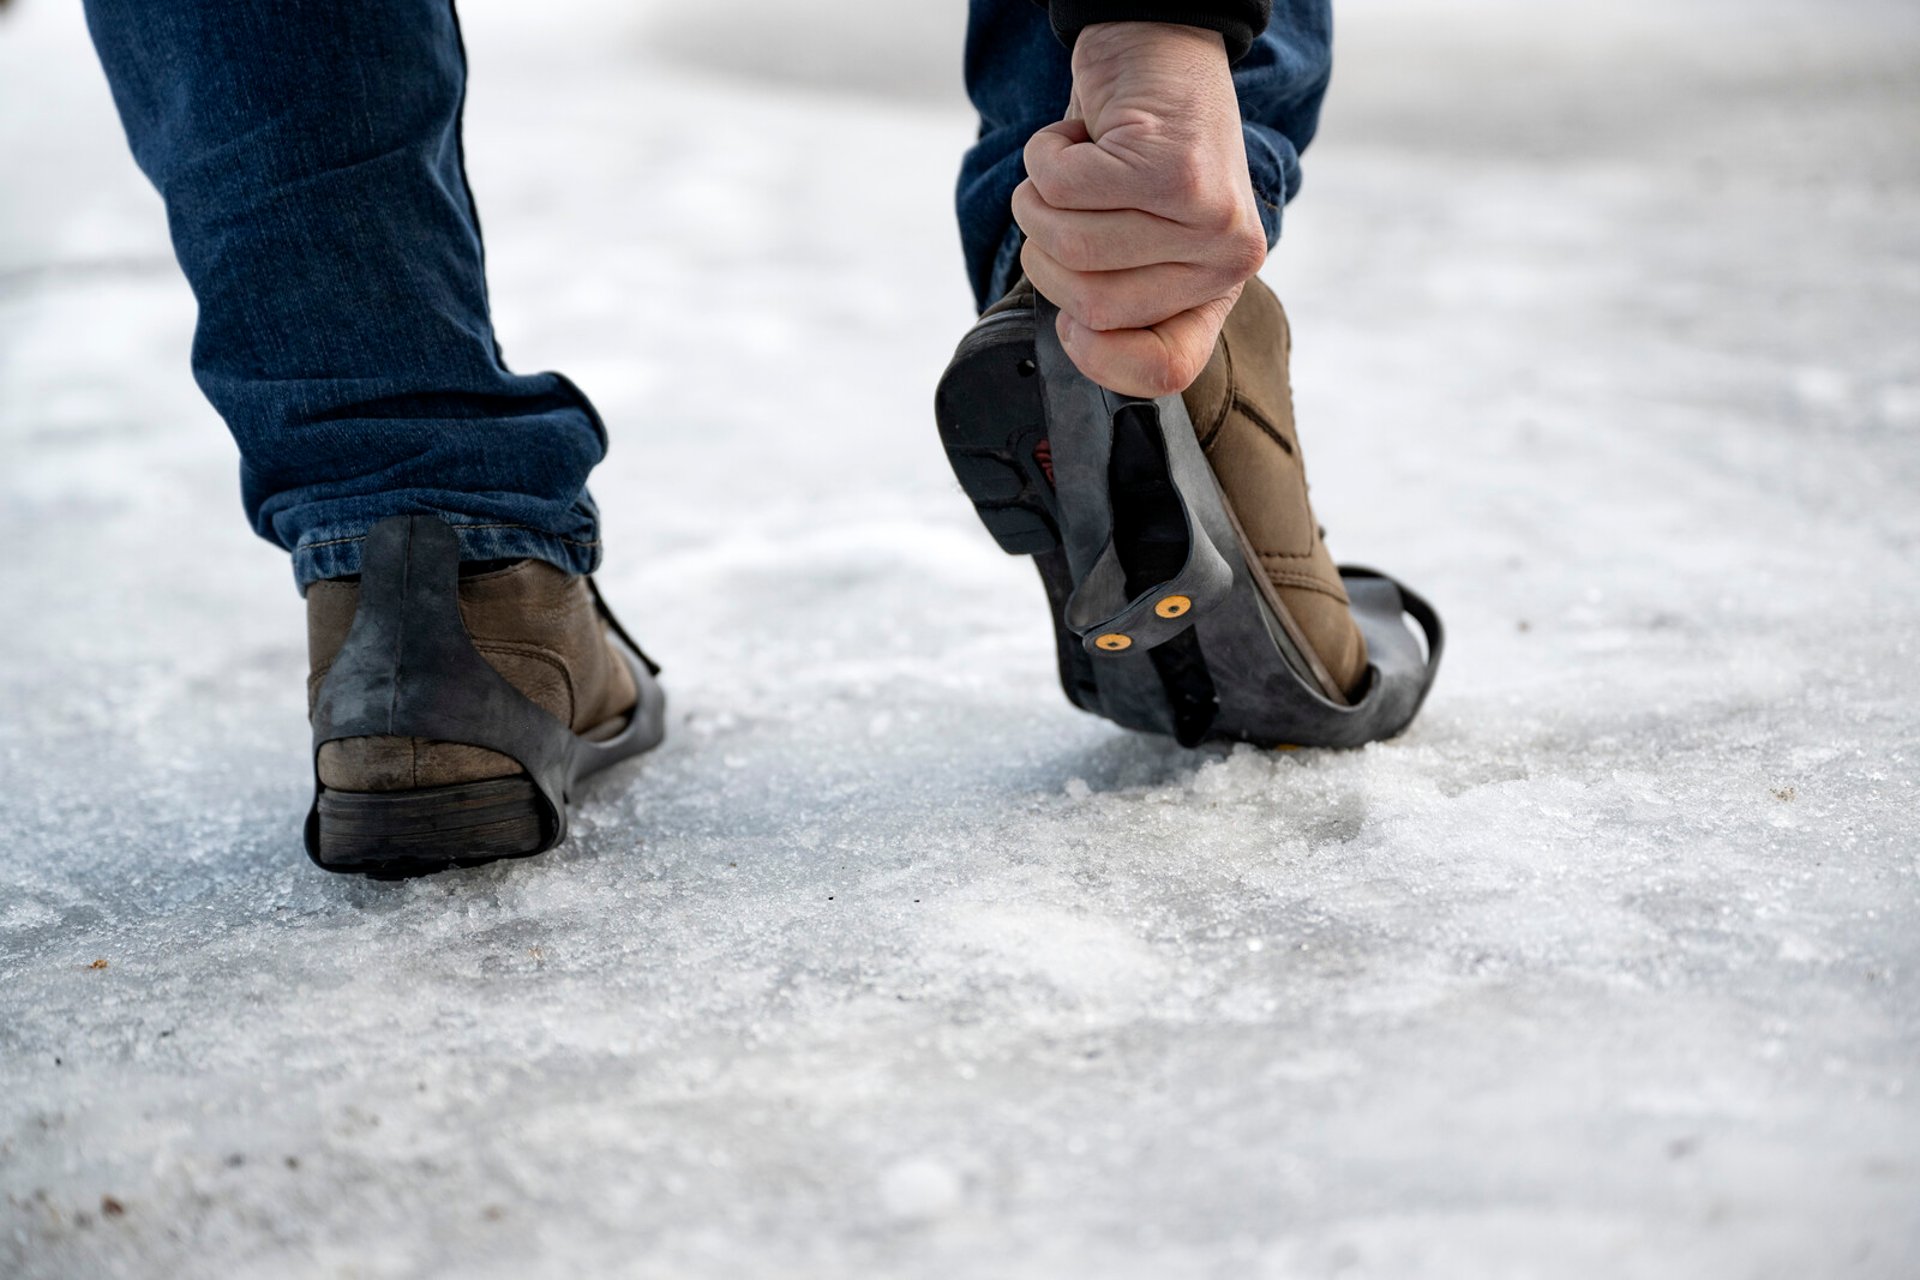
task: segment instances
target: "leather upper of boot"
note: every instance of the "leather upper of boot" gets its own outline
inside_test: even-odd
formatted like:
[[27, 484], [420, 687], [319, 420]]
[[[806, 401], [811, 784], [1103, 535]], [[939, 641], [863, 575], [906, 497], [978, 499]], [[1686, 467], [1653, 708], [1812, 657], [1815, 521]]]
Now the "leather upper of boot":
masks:
[[1303, 457], [1295, 425], [1289, 376], [1290, 330], [1281, 303], [1260, 279], [1250, 279], [1224, 326], [1211, 360], [1183, 397], [1207, 457], [1224, 494], [1274, 589], [1335, 682], [1347, 694], [1356, 694], [1368, 670], [1366, 643], [1353, 619], [1349, 599], [1310, 505]]
[[[525, 696], [578, 733], [589, 734], [623, 720], [638, 698], [632, 673], [613, 647], [587, 581], [539, 560], [528, 560], [459, 579], [461, 617], [479, 655]], [[341, 791], [397, 791], [480, 781], [522, 773], [516, 761], [482, 747], [398, 737], [364, 737], [328, 743], [321, 747], [317, 765], [322, 786]], [[314, 583], [307, 592], [309, 658], [308, 702], [311, 713], [321, 685], [346, 639], [360, 599], [357, 581], [331, 580]]]

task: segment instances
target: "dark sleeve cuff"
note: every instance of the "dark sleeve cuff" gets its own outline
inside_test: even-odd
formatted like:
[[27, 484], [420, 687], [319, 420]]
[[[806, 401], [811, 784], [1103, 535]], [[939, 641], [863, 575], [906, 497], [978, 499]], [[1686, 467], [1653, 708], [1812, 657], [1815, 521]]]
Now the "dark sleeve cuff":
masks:
[[1082, 28], [1099, 23], [1123, 21], [1144, 21], [1189, 25], [1219, 32], [1224, 38], [1229, 58], [1236, 61], [1246, 53], [1255, 38], [1265, 30], [1271, 13], [1271, 0], [1189, 0], [1185, 3], [1173, 3], [1168, 0], [1034, 0], [1048, 7], [1053, 30], [1070, 48]]

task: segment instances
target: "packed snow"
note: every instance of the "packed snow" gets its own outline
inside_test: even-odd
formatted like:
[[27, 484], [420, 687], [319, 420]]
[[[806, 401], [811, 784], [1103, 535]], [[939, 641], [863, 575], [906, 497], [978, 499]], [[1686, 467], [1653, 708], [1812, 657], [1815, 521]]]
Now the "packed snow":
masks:
[[573, 375], [609, 418], [604, 589], [665, 667], [673, 718], [667, 746], [595, 787], [567, 847], [540, 860], [390, 885], [327, 876], [305, 862], [304, 614], [283, 560], [241, 523], [231, 445], [186, 369], [194, 305], [169, 256], [161, 208], [127, 158], [75, 4], [19, 0], [0, 33], [0, 1276], [857, 1277], [1913, 1277], [1920, 1266], [1920, 157], [1920, 12], [1890, 0], [1680, 0], [1655, 6], [1393, 0], [1343, 7], [1337, 86], [1270, 277], [1294, 314], [1300, 420], [1335, 553], [1395, 570], [1441, 604], [1453, 639], [1429, 709], [1404, 739], [1354, 752], [1185, 751], [1078, 714], [1057, 693], [1039, 586], [981, 530], [935, 447], [931, 386], [970, 314], [948, 200], [971, 122], [956, 86], [962, 5], [760, 4], [745, 36], [696, 3], [463, 4], [473, 68], [467, 145], [509, 360]]

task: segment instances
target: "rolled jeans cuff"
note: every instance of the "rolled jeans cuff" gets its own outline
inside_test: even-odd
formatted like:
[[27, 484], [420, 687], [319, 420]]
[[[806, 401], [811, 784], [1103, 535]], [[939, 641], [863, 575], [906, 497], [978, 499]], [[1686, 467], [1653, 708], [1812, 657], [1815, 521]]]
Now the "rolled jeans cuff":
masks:
[[[589, 524], [589, 538], [566, 537], [519, 524], [467, 522], [448, 517], [447, 521], [457, 534], [461, 561], [538, 559], [575, 575], [593, 572], [600, 566], [601, 550], [597, 522]], [[313, 582], [359, 574], [365, 538], [374, 520], [363, 527], [342, 526], [310, 532], [293, 548], [292, 563], [297, 587], [303, 595]]]
[[1284, 153], [1274, 146], [1265, 130], [1251, 125], [1242, 127], [1248, 155], [1249, 173], [1257, 210], [1270, 251], [1276, 246], [1281, 234], [1285, 206], [1299, 184], [1298, 163], [1290, 150]]

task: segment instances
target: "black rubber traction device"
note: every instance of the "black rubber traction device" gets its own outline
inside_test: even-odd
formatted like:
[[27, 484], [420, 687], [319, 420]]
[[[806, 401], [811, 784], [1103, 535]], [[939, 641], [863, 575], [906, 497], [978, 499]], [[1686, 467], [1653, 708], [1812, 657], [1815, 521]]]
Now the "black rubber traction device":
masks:
[[[346, 641], [318, 692], [312, 719], [316, 796], [305, 827], [306, 850], [315, 863], [328, 870], [395, 878], [544, 852], [565, 840], [569, 802], [582, 779], [656, 746], [664, 736], [664, 695], [655, 677], [659, 670], [633, 643], [594, 591], [595, 601], [635, 679], [640, 698], [627, 724], [608, 740], [591, 742], [523, 695], [479, 655], [458, 611], [459, 547], [454, 529], [436, 516], [389, 517], [371, 528], [364, 547], [358, 608]], [[371, 736], [408, 737], [487, 748], [517, 762], [524, 775], [467, 784], [387, 793], [331, 791], [318, 781], [319, 749], [328, 742]]]
[[[1148, 400], [1115, 395], [1078, 373], [1058, 341], [1053, 305], [1040, 298], [1034, 308], [1014, 307], [983, 319], [962, 341], [936, 392], [936, 413], [943, 443], [958, 480], [1005, 551], [1034, 556], [1053, 612], [1062, 684], [1074, 704], [1130, 728], [1171, 735], [1187, 746], [1214, 738], [1275, 745], [1351, 747], [1394, 736], [1412, 722], [1434, 680], [1444, 647], [1444, 627], [1428, 602], [1382, 573], [1348, 565], [1340, 570], [1372, 660], [1366, 683], [1350, 706], [1326, 691], [1298, 631], [1230, 512], [1203, 454], [1180, 395]], [[1037, 448], [1045, 440], [1051, 478]]]

